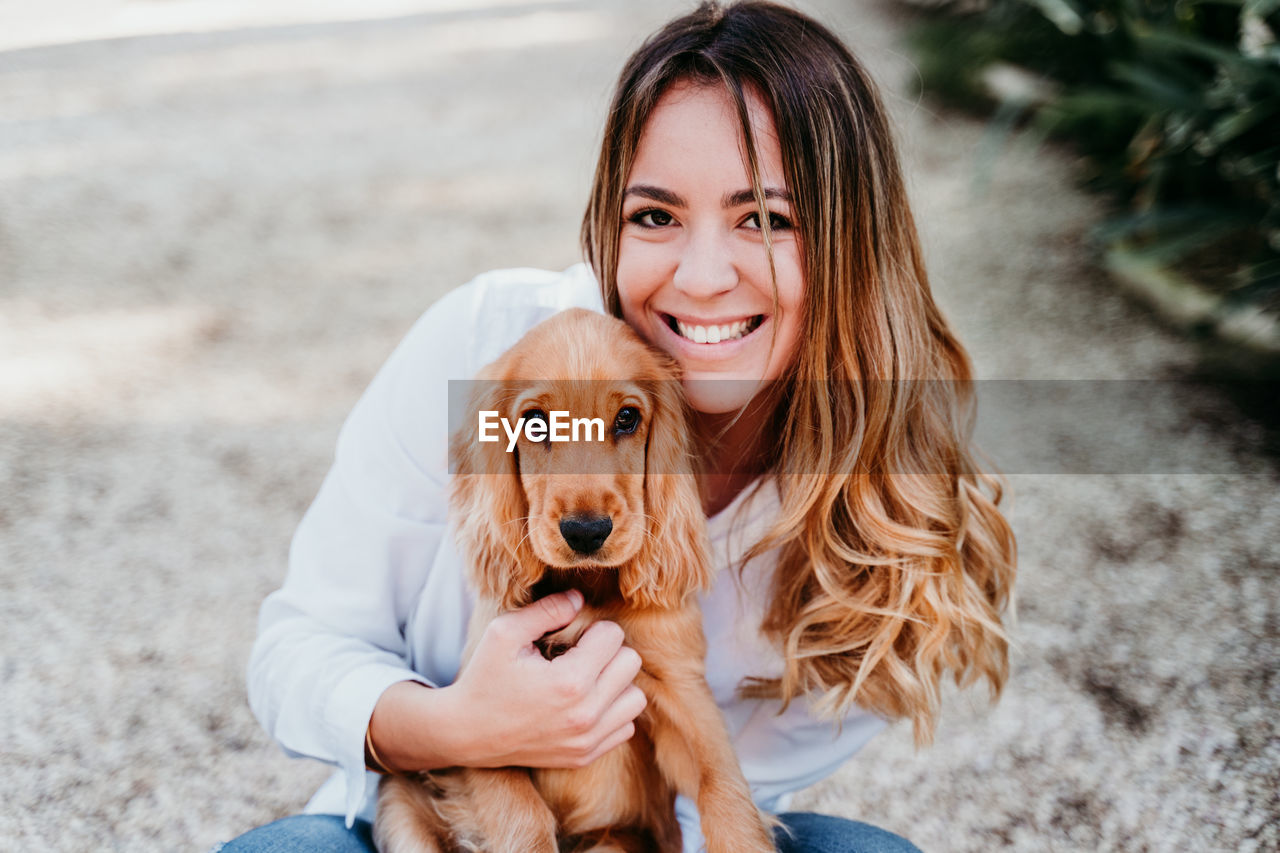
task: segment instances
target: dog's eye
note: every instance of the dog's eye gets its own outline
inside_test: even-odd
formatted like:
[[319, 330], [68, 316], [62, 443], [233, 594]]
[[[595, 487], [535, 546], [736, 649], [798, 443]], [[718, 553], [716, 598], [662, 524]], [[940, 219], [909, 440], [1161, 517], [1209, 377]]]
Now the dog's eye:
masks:
[[524, 412], [521, 416], [525, 421], [540, 420], [547, 422], [548, 420], [547, 415], [543, 410], [537, 409], [531, 409]]
[[618, 413], [615, 419], [614, 428], [615, 433], [624, 434], [629, 434], [634, 432], [639, 424], [640, 420], [640, 414], [637, 408], [629, 406], [622, 408]]

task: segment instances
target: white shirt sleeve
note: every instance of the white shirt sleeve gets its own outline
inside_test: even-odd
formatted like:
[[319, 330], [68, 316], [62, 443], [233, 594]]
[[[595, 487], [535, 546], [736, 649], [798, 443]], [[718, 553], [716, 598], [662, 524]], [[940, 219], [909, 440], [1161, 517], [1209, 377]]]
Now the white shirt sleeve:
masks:
[[447, 521], [447, 380], [473, 374], [461, 336], [475, 327], [473, 288], [462, 287], [441, 298], [420, 320], [382, 368], [343, 425], [332, 468], [293, 538], [286, 581], [263, 603], [248, 672], [250, 706], [265, 729], [292, 755], [311, 757], [340, 766], [345, 778], [347, 825], [368, 795], [364, 751], [365, 732], [375, 704], [385, 688], [401, 680], [428, 681], [408, 667], [404, 627], [444, 534]]

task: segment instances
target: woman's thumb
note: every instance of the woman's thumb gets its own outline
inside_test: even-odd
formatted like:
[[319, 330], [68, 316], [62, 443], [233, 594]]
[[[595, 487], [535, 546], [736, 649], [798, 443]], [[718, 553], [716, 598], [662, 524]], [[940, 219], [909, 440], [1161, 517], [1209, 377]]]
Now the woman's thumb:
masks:
[[550, 631], [565, 627], [575, 618], [583, 603], [582, 593], [577, 590], [567, 591], [546, 596], [518, 610], [507, 613], [502, 618], [508, 622], [508, 627], [522, 645], [531, 643]]

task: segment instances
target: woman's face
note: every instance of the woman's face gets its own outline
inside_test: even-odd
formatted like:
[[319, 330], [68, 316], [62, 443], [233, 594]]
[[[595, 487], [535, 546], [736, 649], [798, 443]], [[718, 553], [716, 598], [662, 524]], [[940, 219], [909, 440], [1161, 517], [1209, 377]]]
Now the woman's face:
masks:
[[690, 404], [701, 413], [722, 413], [742, 408], [760, 389], [758, 382], [778, 379], [795, 354], [800, 334], [804, 287], [801, 253], [774, 123], [766, 106], [749, 90], [746, 98], [771, 225], [777, 286], [777, 305], [736, 111], [729, 94], [720, 87], [677, 82], [659, 99], [641, 136], [624, 196], [617, 279], [623, 317], [645, 340], [672, 355], [682, 366]]

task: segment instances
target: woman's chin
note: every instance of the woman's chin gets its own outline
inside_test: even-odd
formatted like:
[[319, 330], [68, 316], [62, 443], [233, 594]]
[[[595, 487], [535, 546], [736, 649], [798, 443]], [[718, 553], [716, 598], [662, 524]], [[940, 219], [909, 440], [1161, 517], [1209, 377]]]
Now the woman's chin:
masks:
[[725, 414], [739, 411], [761, 392], [767, 384], [765, 380], [756, 379], [710, 378], [686, 377], [683, 382], [687, 399], [692, 409], [703, 414]]

